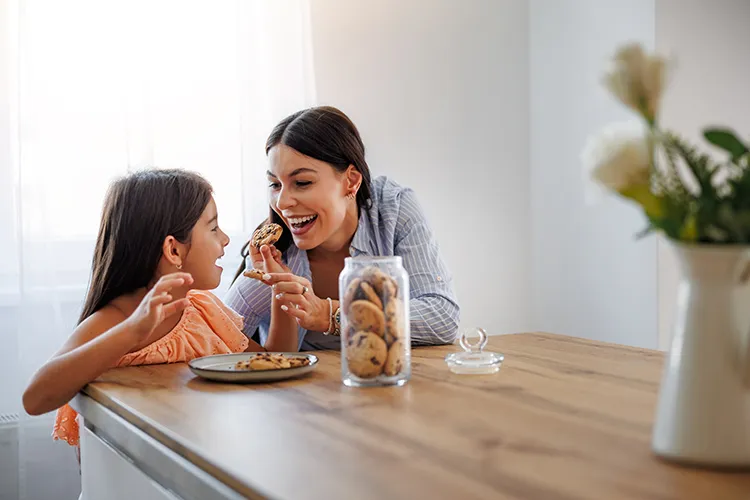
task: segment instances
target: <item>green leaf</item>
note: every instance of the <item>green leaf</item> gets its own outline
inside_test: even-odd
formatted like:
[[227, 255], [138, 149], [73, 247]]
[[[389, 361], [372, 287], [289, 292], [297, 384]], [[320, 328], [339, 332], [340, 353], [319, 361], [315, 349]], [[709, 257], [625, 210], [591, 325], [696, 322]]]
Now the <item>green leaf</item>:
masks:
[[698, 234], [697, 221], [694, 215], [689, 215], [680, 229], [679, 236], [679, 240], [689, 242], [695, 242], [698, 238]]
[[704, 136], [708, 142], [716, 146], [725, 150], [731, 154], [732, 161], [736, 161], [749, 151], [747, 146], [737, 137], [731, 129], [713, 128], [708, 128], [704, 130]]

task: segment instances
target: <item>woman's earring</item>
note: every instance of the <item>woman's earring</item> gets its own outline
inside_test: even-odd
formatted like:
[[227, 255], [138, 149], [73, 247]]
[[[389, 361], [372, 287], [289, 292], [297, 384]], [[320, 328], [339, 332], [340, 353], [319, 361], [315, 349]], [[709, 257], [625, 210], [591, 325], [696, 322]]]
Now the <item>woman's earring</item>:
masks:
[[356, 195], [355, 192], [350, 192], [347, 196], [348, 199], [353, 200], [354, 200]]

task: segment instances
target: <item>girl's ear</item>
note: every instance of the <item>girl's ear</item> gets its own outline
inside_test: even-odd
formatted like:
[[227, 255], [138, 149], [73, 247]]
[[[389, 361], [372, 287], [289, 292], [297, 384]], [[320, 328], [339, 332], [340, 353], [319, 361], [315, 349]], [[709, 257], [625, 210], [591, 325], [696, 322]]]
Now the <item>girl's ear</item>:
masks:
[[171, 235], [165, 238], [162, 249], [162, 257], [170, 264], [178, 269], [182, 269], [183, 260], [186, 255], [186, 246]]

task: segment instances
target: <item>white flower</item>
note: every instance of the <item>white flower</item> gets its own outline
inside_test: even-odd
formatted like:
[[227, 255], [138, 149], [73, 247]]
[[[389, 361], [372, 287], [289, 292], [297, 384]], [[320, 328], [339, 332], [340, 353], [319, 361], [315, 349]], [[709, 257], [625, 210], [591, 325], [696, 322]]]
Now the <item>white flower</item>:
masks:
[[621, 192], [630, 187], [638, 185], [648, 184], [650, 179], [650, 143], [647, 130], [642, 123], [638, 122], [613, 123], [603, 129], [599, 134], [588, 139], [581, 156], [587, 187], [586, 197], [587, 205], [595, 202], [601, 190], [600, 185], [612, 191]]
[[614, 56], [612, 69], [604, 75], [603, 83], [622, 103], [643, 115], [648, 120], [653, 122], [657, 117], [666, 76], [666, 60], [662, 57], [654, 55], [647, 55], [639, 44], [629, 44], [619, 49]]

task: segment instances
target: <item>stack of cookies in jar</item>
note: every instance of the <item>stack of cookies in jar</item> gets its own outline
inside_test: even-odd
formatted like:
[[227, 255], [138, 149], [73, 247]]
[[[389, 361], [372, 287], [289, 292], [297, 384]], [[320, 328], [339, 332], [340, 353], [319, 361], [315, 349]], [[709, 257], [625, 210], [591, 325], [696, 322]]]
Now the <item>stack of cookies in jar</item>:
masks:
[[347, 372], [361, 379], [396, 378], [408, 379], [410, 370], [409, 361], [409, 336], [407, 319], [404, 310], [406, 306], [404, 292], [396, 280], [375, 266], [369, 266], [352, 276], [345, 286], [341, 302], [342, 320], [342, 352], [345, 362], [343, 376], [347, 377]]

